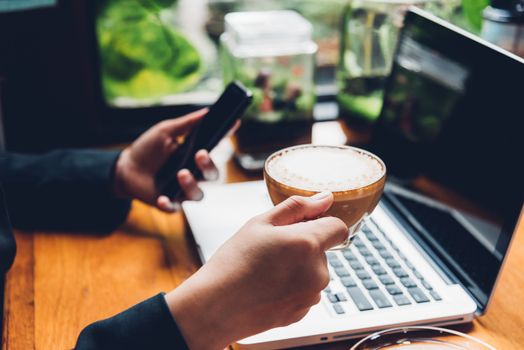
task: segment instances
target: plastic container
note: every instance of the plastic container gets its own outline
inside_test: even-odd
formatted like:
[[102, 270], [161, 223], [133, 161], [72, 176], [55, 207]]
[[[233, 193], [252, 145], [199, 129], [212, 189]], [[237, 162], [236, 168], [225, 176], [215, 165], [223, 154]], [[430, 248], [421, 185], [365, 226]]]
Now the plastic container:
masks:
[[261, 11], [259, 12], [236, 12], [225, 15], [225, 32], [220, 36], [222, 73], [225, 84], [237, 79], [253, 92], [253, 104], [244, 116], [241, 126], [237, 133], [238, 152], [254, 154], [269, 153], [279, 148], [309, 141], [306, 134], [310, 133], [315, 100], [314, 69], [317, 46], [312, 39], [312, 25], [295, 11]]
[[314, 58], [317, 48], [316, 44], [312, 40], [312, 26], [303, 17], [292, 11], [268, 11], [264, 12], [241, 12], [231, 13], [225, 16], [226, 32], [221, 36], [223, 77], [226, 84], [233, 80], [238, 80], [254, 92], [254, 107], [247, 114], [246, 119], [254, 119], [267, 122], [276, 122], [281, 120], [300, 119], [307, 119], [311, 118], [315, 97], [313, 76]]

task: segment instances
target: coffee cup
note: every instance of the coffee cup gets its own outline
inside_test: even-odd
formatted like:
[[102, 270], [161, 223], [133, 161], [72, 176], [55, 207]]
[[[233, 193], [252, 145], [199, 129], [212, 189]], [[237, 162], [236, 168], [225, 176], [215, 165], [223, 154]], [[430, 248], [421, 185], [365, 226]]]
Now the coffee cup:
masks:
[[274, 153], [266, 159], [264, 170], [264, 177], [271, 200], [275, 205], [294, 195], [305, 196], [311, 196], [321, 192], [328, 191], [333, 194], [334, 202], [324, 215], [333, 216], [341, 219], [348, 226], [348, 239], [341, 245], [332, 249], [339, 249], [347, 247], [355, 237], [364, 218], [368, 216], [374, 210], [380, 199], [384, 188], [386, 177], [386, 168], [384, 162], [378, 157], [370, 152], [355, 147], [345, 146], [317, 145], [307, 144], [283, 149]]

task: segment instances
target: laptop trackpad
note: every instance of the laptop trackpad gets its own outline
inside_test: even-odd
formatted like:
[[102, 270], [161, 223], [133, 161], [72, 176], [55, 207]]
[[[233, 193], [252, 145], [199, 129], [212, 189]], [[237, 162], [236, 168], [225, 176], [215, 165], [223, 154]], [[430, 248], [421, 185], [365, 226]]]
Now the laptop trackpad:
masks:
[[202, 258], [207, 261], [210, 257], [224, 242], [241, 228], [243, 224], [251, 218], [268, 210], [273, 206], [269, 198], [266, 187], [263, 180], [230, 184], [200, 183], [204, 193], [204, 199], [198, 202], [192, 201], [186, 201], [181, 204], [194, 236], [195, 240], [199, 247]]

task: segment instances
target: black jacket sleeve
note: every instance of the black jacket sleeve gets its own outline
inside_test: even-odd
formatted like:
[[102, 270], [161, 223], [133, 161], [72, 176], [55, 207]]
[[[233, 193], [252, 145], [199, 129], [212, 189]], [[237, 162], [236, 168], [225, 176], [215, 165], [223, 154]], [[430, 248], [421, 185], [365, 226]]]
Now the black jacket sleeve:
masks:
[[75, 350], [114, 350], [118, 349], [135, 350], [149, 349], [154, 350], [158, 349], [181, 350], [189, 349], [188, 348], [181, 333], [173, 319], [164, 298], [163, 294], [159, 294], [111, 318], [94, 323], [85, 328], [81, 333], [77, 341]]
[[57, 230], [110, 232], [124, 221], [130, 208], [130, 200], [116, 199], [111, 191], [114, 164], [120, 152], [85, 150], [62, 150], [48, 153], [44, 155], [27, 155], [8, 153], [0, 153], [0, 181], [3, 185], [9, 213], [13, 226], [22, 229]]
[[[113, 168], [120, 153], [99, 151], [56, 151], [41, 156], [0, 153], [0, 183], [4, 186], [5, 202], [0, 191], [0, 282], [1, 289], [3, 273], [11, 266], [16, 248], [10, 226], [9, 217], [15, 227], [25, 229], [110, 232], [124, 221], [130, 208], [130, 201], [115, 198], [112, 192]], [[97, 322], [84, 329], [78, 339], [76, 348], [81, 350], [94, 349], [187, 349], [184, 339], [169, 311], [163, 295], [159, 294], [109, 319]]]

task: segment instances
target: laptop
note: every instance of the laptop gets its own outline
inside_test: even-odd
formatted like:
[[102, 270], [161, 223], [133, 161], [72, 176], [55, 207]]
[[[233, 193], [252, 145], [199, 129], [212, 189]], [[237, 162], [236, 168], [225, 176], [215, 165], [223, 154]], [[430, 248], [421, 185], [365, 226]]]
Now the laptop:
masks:
[[[377, 153], [387, 163], [389, 175], [383, 197], [376, 209], [366, 220], [358, 236], [348, 249], [326, 252], [331, 281], [322, 294], [321, 302], [312, 308], [303, 320], [289, 326], [273, 329], [239, 341], [235, 346], [242, 349], [275, 349], [331, 342], [360, 337], [385, 328], [412, 325], [448, 325], [469, 322], [486, 311], [505, 260], [523, 205], [524, 191], [522, 162], [524, 119], [519, 85], [524, 83], [524, 60], [502, 50], [421, 10], [413, 9], [407, 13], [394, 58], [391, 74], [386, 83], [383, 108], [368, 148]], [[203, 262], [207, 261], [221, 245], [250, 218], [272, 207], [264, 182], [256, 181], [236, 184], [203, 184], [205, 196], [201, 202], [184, 202], [182, 206], [194, 236]]]

